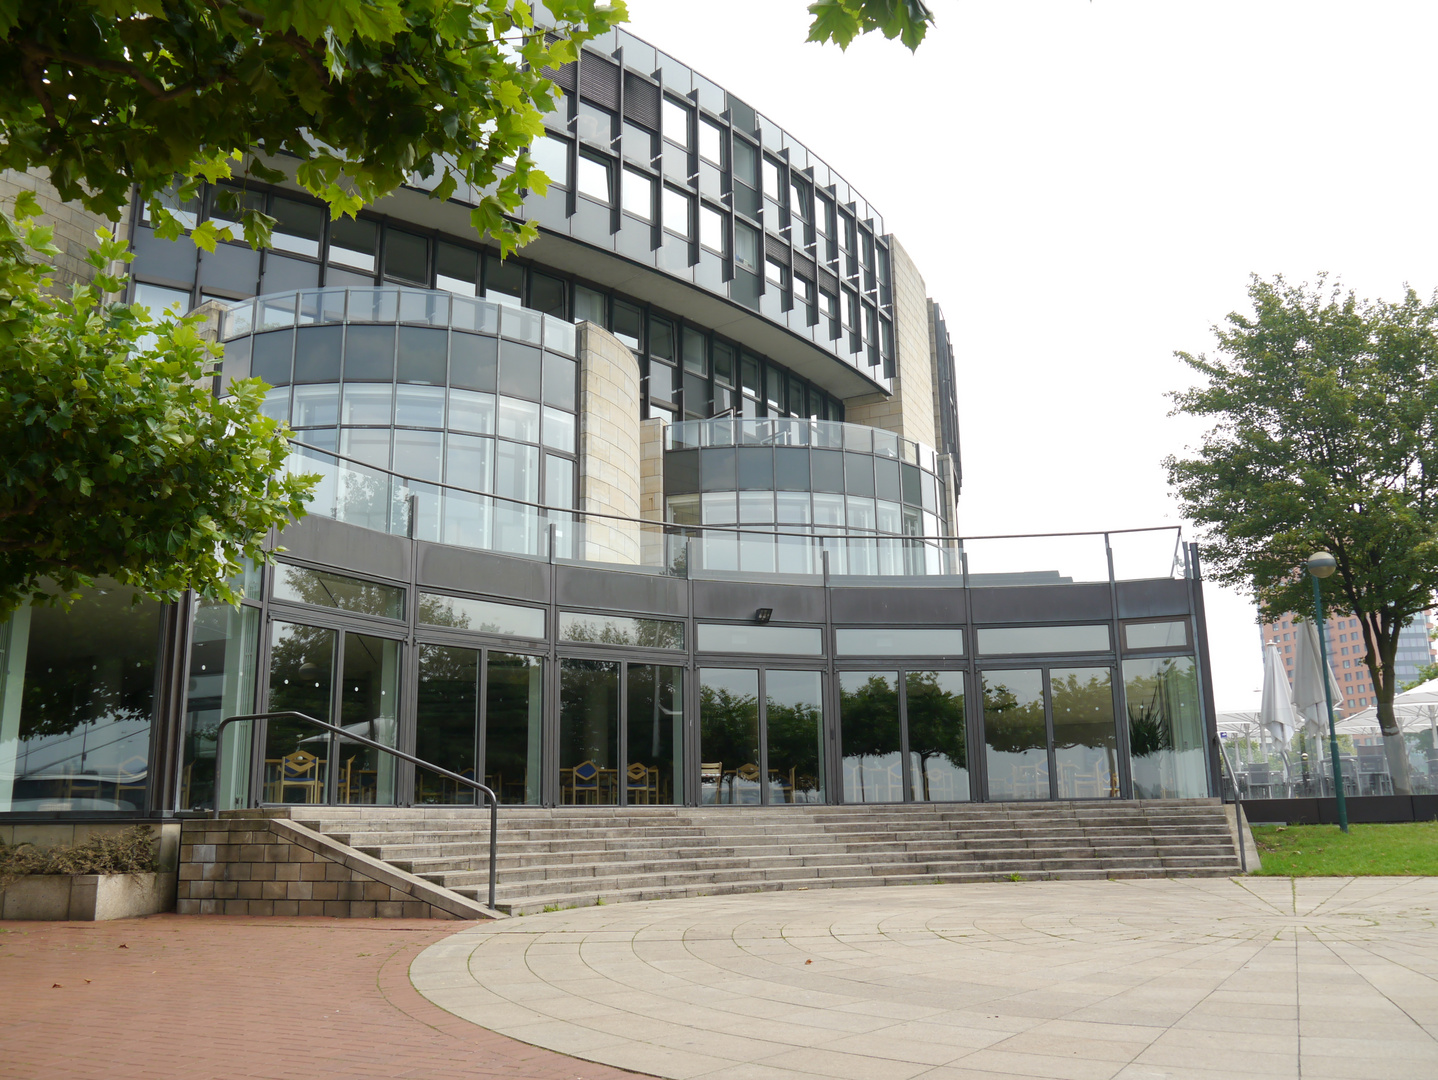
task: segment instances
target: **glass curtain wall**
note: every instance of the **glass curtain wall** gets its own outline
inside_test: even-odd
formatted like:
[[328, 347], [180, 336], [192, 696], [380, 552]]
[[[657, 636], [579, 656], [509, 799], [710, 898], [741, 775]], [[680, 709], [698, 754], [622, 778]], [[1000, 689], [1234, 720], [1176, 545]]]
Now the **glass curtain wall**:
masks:
[[[197, 609], [192, 633], [189, 663], [189, 688], [184, 728], [179, 808], [208, 809], [216, 807], [216, 728], [225, 717], [255, 712], [260, 610], [249, 607], [234, 608], [224, 603], [201, 603]], [[223, 776], [218, 779], [220, 808], [239, 808], [246, 802], [251, 746], [251, 723], [230, 724], [224, 731]]]
[[1111, 668], [1105, 667], [1052, 668], [1048, 669], [990, 670], [982, 674], [984, 700], [983, 719], [990, 798], [998, 800], [1120, 798], [1120, 780]]
[[540, 802], [541, 745], [544, 660], [536, 656], [488, 650], [486, 658], [486, 684], [483, 741], [485, 784], [493, 789], [500, 802], [534, 804]]
[[[476, 777], [478, 734], [480, 719], [480, 650], [421, 644], [418, 657], [417, 710], [415, 756], [471, 779]], [[477, 794], [473, 789], [416, 766], [413, 799], [416, 804], [474, 804]]]
[[133, 590], [108, 583], [84, 592], [68, 612], [52, 607], [20, 607], [0, 627], [0, 811], [144, 811], [150, 782], [150, 735], [154, 714], [161, 606], [150, 601], [132, 605]]
[[1200, 798], [1208, 795], [1208, 781], [1196, 668], [1192, 657], [1127, 659], [1122, 664], [1134, 798], [1144, 799], [1175, 798]]

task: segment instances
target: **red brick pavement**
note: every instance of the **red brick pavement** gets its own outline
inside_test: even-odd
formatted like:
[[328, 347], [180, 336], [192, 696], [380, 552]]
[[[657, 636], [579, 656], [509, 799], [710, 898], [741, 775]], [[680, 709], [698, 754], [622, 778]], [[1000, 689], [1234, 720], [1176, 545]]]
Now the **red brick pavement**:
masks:
[[523, 1044], [460, 1020], [421, 997], [408, 982], [408, 965], [421, 949], [467, 924], [428, 921], [163, 916], [101, 923], [0, 923], [0, 1078], [7, 1080], [233, 1080], [349, 1080], [353, 1078], [556, 1080], [624, 1080], [636, 1075]]

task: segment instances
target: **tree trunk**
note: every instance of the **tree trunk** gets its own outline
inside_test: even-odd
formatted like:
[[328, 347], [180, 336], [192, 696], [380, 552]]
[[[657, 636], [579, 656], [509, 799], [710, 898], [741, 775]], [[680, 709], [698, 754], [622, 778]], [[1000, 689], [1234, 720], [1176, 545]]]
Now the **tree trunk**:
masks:
[[1395, 718], [1392, 693], [1378, 699], [1377, 712], [1394, 793], [1398, 795], [1413, 795], [1406, 741]]

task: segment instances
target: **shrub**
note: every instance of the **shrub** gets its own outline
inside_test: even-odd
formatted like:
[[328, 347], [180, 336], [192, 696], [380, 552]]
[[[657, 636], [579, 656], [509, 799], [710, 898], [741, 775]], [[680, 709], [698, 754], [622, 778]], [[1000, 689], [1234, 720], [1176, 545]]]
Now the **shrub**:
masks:
[[152, 872], [158, 869], [158, 838], [147, 825], [137, 825], [116, 834], [97, 834], [81, 844], [42, 849], [29, 842], [10, 845], [0, 842], [0, 888], [9, 885], [22, 876], [56, 874], [70, 875], [136, 873]]

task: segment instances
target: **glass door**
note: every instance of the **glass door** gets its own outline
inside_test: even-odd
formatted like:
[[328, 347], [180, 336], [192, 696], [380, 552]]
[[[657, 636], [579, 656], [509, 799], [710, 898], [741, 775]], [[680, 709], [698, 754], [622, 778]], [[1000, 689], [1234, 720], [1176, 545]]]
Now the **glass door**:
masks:
[[847, 671], [839, 673], [840, 733], [843, 774], [843, 798], [846, 803], [920, 801], [962, 801], [970, 798], [963, 671]]
[[988, 670], [981, 674], [983, 701], [982, 719], [989, 798], [997, 800], [1035, 800], [1119, 798], [1120, 792], [1117, 737], [1111, 667], [1056, 667], [1048, 668]]
[[559, 772], [559, 800], [562, 805], [643, 805], [672, 804], [683, 801], [683, 669], [678, 666], [632, 661], [567, 657], [560, 659]]
[[700, 785], [697, 802], [706, 805], [754, 805], [813, 804], [826, 802], [827, 788], [823, 752], [823, 677], [820, 671], [708, 667], [700, 670]]

